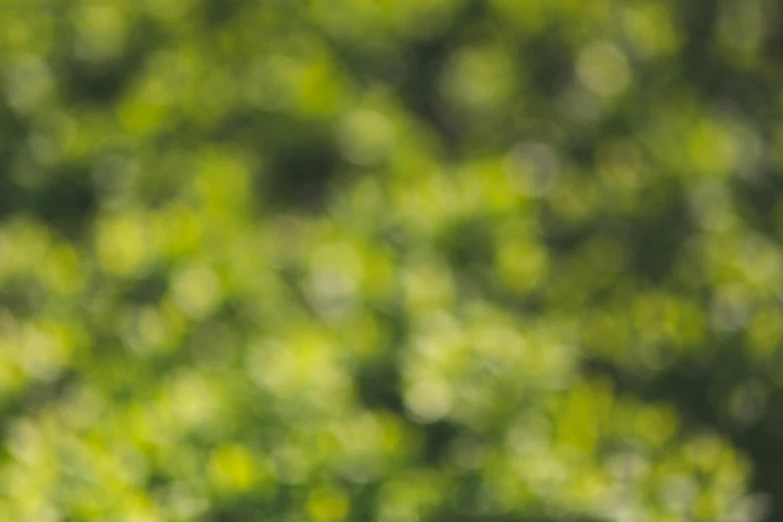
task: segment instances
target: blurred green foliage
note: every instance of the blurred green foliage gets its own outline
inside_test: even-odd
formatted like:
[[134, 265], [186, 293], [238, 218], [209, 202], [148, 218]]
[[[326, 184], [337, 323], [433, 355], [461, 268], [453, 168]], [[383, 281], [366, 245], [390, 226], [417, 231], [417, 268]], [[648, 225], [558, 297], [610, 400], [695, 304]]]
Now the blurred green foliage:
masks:
[[486, 0], [4, 0], [0, 15], [0, 519], [12, 522], [302, 521], [335, 522], [748, 521], [783, 517], [782, 497], [783, 371], [781, 288], [783, 280], [783, 97], [783, 13], [773, 0]]

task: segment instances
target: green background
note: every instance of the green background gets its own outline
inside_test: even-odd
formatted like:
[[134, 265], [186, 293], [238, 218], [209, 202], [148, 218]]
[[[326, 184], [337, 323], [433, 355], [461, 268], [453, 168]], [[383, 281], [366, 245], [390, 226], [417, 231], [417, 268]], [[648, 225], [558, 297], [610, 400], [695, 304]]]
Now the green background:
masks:
[[639, 522], [780, 520], [783, 514], [783, 366], [781, 306], [783, 275], [783, 97], [783, 11], [772, 0], [309, 0], [3, 0], [0, 4], [0, 518], [11, 522], [122, 521]]

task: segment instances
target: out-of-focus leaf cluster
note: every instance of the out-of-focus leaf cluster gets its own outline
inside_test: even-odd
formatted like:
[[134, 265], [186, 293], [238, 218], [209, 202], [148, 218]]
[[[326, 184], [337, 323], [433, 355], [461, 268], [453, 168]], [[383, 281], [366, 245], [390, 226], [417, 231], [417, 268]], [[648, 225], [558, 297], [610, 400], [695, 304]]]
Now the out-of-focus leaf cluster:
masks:
[[463, 521], [752, 521], [781, 509], [758, 494], [782, 495], [778, 444], [783, 388], [781, 300], [783, 217], [783, 131], [779, 90], [783, 77], [779, 6], [770, 0], [721, 1], [577, 0], [267, 0], [6, 0], [0, 14], [0, 518], [10, 521]]

